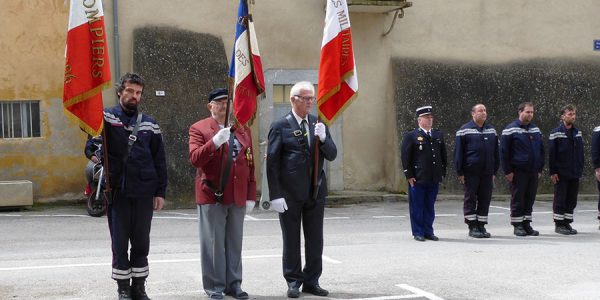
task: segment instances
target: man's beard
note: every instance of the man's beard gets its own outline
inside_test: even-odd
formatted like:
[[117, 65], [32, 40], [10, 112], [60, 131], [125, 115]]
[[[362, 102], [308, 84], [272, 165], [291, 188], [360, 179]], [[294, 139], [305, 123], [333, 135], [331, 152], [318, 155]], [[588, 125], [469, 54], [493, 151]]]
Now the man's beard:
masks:
[[137, 110], [138, 104], [137, 102], [132, 102], [134, 103], [124, 101], [122, 104], [123, 108], [129, 111], [133, 112]]

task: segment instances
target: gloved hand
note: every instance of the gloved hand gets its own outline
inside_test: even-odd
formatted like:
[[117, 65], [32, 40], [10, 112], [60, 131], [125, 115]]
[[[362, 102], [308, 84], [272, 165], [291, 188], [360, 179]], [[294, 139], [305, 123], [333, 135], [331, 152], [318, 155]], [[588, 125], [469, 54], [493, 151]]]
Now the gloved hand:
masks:
[[246, 203], [246, 214], [248, 214], [254, 209], [255, 205], [255, 203], [256, 201], [251, 200], [247, 200]]
[[271, 203], [270, 209], [276, 211], [280, 213], [284, 213], [288, 208], [286, 202], [284, 198], [279, 198], [270, 201]]
[[315, 124], [315, 128], [314, 133], [315, 131], [315, 136], [318, 136], [321, 142], [324, 142], [326, 138], [326, 131], [325, 126], [324, 124], [319, 122]]
[[231, 131], [230, 132], [231, 127], [225, 127], [227, 128], [220, 129], [216, 135], [212, 138], [214, 145], [215, 143], [215, 148], [218, 148], [223, 144], [228, 141], [230, 137]]

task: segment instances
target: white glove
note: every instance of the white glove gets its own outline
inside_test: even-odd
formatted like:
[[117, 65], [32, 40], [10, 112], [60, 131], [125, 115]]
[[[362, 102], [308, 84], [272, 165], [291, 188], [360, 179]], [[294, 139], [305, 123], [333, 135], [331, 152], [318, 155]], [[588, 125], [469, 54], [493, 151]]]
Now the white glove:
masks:
[[248, 214], [254, 209], [255, 205], [255, 201], [251, 200], [247, 200], [246, 203], [246, 214]]
[[230, 130], [231, 128], [229, 127], [225, 127], [227, 128], [220, 129], [216, 135], [212, 138], [214, 145], [215, 143], [215, 148], [218, 148], [223, 144], [229, 140], [231, 132]]
[[315, 124], [315, 128], [314, 133], [315, 131], [315, 136], [318, 136], [321, 142], [324, 142], [326, 138], [326, 129], [324, 124], [319, 122]]
[[270, 209], [276, 211], [280, 213], [284, 213], [288, 208], [288, 207], [284, 198], [280, 198], [270, 201], [271, 203]]

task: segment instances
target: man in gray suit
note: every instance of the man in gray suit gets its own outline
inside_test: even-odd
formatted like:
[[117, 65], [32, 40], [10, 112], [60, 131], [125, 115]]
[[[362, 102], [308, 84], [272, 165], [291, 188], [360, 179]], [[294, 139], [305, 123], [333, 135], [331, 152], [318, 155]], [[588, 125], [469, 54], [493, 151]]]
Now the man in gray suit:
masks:
[[[267, 163], [267, 175], [272, 209], [278, 212], [283, 239], [283, 275], [288, 285], [287, 298], [299, 298], [300, 288], [303, 284], [302, 291], [319, 296], [328, 296], [328, 291], [320, 287], [319, 280], [322, 272], [323, 222], [327, 184], [323, 167], [324, 159], [331, 161], [336, 158], [337, 150], [326, 125], [317, 121], [316, 116], [309, 114], [315, 99], [314, 86], [309, 82], [297, 82], [290, 91], [291, 112], [272, 124], [268, 136]], [[300, 233], [301, 223], [304, 232], [306, 264], [302, 270]], [[315, 173], [319, 175], [316, 188], [312, 180]], [[314, 154], [318, 142], [318, 159]], [[318, 160], [318, 167], [314, 170], [314, 161]]]

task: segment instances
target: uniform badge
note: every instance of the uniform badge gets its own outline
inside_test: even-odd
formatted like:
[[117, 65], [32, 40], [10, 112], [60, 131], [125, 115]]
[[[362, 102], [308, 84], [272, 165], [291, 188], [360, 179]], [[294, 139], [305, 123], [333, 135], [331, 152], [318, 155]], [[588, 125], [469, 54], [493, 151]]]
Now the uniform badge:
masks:
[[294, 136], [297, 137], [302, 135], [302, 132], [299, 130], [295, 130], [293, 133]]
[[246, 151], [246, 158], [248, 162], [249, 167], [250, 166], [253, 166], [253, 156], [252, 151], [250, 147], [248, 147]]
[[422, 144], [419, 145], [419, 150], [423, 150]]
[[418, 138], [417, 136], [417, 141], [422, 142], [423, 142], [424, 138], [423, 140], [423, 137], [419, 136]]

